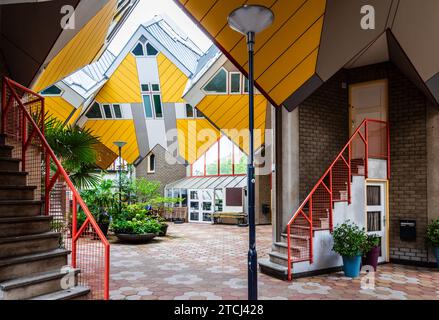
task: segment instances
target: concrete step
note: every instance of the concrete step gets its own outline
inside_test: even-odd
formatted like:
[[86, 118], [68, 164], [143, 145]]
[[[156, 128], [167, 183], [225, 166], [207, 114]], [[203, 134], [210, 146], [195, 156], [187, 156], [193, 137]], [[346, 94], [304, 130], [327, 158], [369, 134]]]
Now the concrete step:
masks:
[[16, 217], [28, 217], [37, 216], [41, 214], [41, 209], [42, 203], [41, 201], [27, 200], [0, 200], [0, 222], [1, 218]]
[[51, 251], [9, 258], [4, 258], [0, 259], [0, 281], [4, 281], [12, 279], [39, 273], [47, 272], [58, 269], [61, 270], [62, 267], [66, 266], [67, 262], [67, 257], [70, 252], [69, 250], [61, 249], [56, 249]]
[[[292, 244], [302, 246], [308, 246], [309, 242], [309, 236], [303, 235], [290, 234], [291, 242]], [[287, 243], [287, 234], [282, 232], [281, 237], [282, 242]]]
[[22, 160], [9, 157], [1, 157], [0, 155], [0, 167], [2, 170], [9, 171], [19, 171], [20, 168], [19, 167], [21, 161]]
[[52, 216], [43, 216], [39, 216], [23, 217], [16, 217], [0, 218], [0, 238], [5, 237], [11, 237], [16, 236], [36, 234], [43, 233], [50, 231], [51, 227]]
[[[287, 254], [280, 253], [280, 252], [273, 251], [269, 253], [269, 256], [270, 262], [283, 266], [287, 267], [288, 265], [288, 258]], [[294, 258], [297, 258], [297, 256], [292, 256], [291, 259], [292, 259], [291, 264], [292, 266]]]
[[11, 157], [12, 155], [12, 151], [14, 148], [15, 147], [4, 145], [0, 145], [0, 156], [3, 157]]
[[270, 276], [283, 280], [287, 280], [288, 276], [288, 268], [285, 266], [280, 265], [272, 262], [268, 259], [259, 259], [258, 262], [260, 269], [261, 272]]
[[[30, 275], [6, 281], [0, 283], [0, 296], [2, 296], [4, 300], [22, 300], [56, 292], [75, 287], [78, 283], [77, 276], [80, 271], [79, 269], [67, 268], [63, 268], [63, 269]], [[73, 278], [66, 278], [71, 277]]]
[[34, 198], [34, 190], [38, 187], [34, 186], [14, 185], [10, 185], [8, 186], [0, 186], [0, 200], [33, 200]]
[[42, 233], [33, 235], [28, 235], [0, 238], [0, 258], [13, 257], [35, 253], [49, 251], [60, 247], [60, 240], [61, 234], [54, 232], [46, 232]]
[[26, 185], [26, 180], [28, 173], [26, 172], [16, 171], [0, 170], [0, 177], [1, 185]]
[[67, 300], [79, 298], [86, 295], [90, 293], [90, 289], [88, 287], [82, 286], [77, 286], [70, 289], [63, 290], [48, 294], [35, 297], [29, 300]]
[[[294, 256], [298, 256], [302, 255], [307, 252], [308, 252], [308, 244], [305, 246], [303, 246], [295, 244], [291, 244], [291, 251]], [[283, 242], [275, 242], [274, 245], [273, 251], [275, 251], [283, 254], [287, 254], [288, 250], [288, 246], [287, 243]]]

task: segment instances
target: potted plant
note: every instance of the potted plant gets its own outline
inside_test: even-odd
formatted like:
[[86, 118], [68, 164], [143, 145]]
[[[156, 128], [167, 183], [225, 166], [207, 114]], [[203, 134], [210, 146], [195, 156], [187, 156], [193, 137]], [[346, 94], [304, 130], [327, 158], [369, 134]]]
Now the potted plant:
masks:
[[438, 268], [439, 268], [439, 219], [435, 220], [434, 220], [427, 225], [426, 238], [427, 244], [432, 247], [433, 251], [435, 255]]
[[143, 243], [152, 240], [160, 231], [162, 226], [156, 219], [150, 215], [148, 210], [146, 210], [144, 204], [133, 204], [124, 206], [121, 213], [114, 215], [111, 228], [119, 240], [124, 242], [139, 243]]
[[359, 276], [360, 272], [360, 269], [362, 253], [366, 236], [365, 232], [353, 223], [348, 221], [334, 228], [333, 237], [334, 242], [332, 250], [341, 255], [343, 260], [343, 271], [347, 277], [355, 278]]
[[158, 234], [160, 237], [166, 236], [168, 227], [168, 225], [166, 221], [167, 220], [160, 216], [159, 215], [156, 219], [160, 224], [160, 230]]
[[375, 271], [377, 270], [378, 260], [380, 253], [380, 237], [374, 234], [368, 234], [365, 239], [362, 251], [363, 252], [362, 263], [363, 266], [368, 265], [373, 266], [373, 267]]

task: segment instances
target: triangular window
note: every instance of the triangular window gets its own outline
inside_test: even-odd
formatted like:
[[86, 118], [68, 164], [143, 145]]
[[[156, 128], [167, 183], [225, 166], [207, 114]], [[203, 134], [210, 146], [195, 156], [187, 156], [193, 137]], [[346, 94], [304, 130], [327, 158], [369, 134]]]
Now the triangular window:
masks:
[[132, 51], [132, 53], [136, 56], [143, 56], [144, 54], [144, 49], [142, 44], [140, 43], [138, 43], [134, 48]]
[[227, 72], [225, 69], [221, 69], [207, 84], [204, 88], [204, 91], [208, 93], [227, 93]]
[[153, 47], [150, 43], [148, 43], [146, 44], [147, 56], [156, 56], [158, 54], [158, 50]]

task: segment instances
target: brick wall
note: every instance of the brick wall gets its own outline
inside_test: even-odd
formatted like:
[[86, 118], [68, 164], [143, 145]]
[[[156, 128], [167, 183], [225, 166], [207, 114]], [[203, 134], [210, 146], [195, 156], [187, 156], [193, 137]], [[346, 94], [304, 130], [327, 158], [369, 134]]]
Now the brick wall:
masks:
[[160, 145], [156, 145], [151, 151], [155, 156], [155, 173], [147, 173], [147, 167], [148, 157], [145, 157], [141, 163], [137, 165], [136, 170], [136, 177], [143, 177], [153, 181], [157, 181], [161, 182], [161, 186], [160, 190], [162, 195], [164, 194], [164, 188], [166, 184], [170, 183], [183, 178], [186, 177], [186, 166], [182, 164], [170, 164], [166, 162], [165, 156], [167, 151]]
[[342, 87], [342, 82], [345, 81], [345, 73], [342, 71], [335, 75], [323, 85], [311, 96], [300, 105], [299, 110], [299, 161], [300, 175], [299, 179], [300, 191], [300, 200], [304, 199], [312, 188], [347, 141], [349, 136], [348, 127], [348, 90]]

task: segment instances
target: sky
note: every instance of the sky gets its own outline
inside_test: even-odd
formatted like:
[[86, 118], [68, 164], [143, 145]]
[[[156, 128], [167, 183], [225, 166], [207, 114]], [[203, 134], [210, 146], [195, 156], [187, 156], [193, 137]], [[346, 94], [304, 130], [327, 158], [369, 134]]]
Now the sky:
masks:
[[152, 19], [155, 15], [164, 13], [174, 21], [197, 45], [201, 50], [206, 51], [212, 43], [204, 34], [185, 14], [174, 2], [173, 0], [140, 0], [136, 7], [117, 34], [109, 46], [109, 50], [115, 54], [119, 53], [140, 24], [142, 24]]

